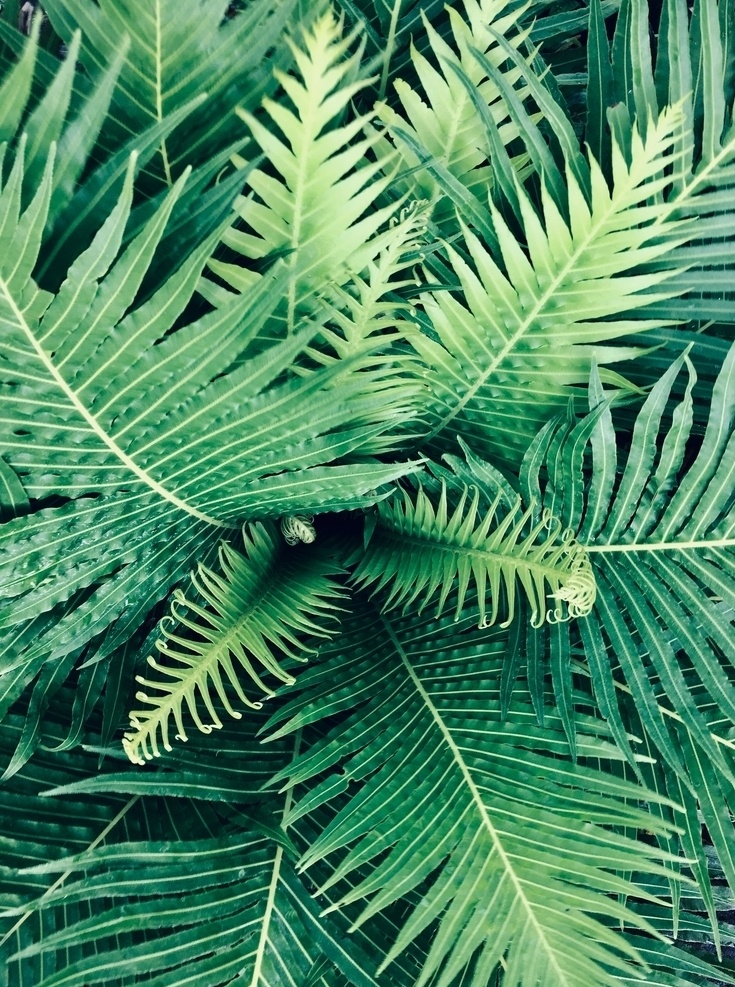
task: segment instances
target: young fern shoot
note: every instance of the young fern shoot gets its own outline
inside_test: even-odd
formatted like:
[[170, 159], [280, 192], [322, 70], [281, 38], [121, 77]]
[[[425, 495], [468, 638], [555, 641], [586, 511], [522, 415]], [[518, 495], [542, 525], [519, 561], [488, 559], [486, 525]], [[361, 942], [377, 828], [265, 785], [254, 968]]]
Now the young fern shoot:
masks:
[[402, 489], [402, 500], [384, 501], [377, 506], [377, 519], [353, 578], [360, 587], [372, 586], [375, 592], [386, 589], [385, 610], [402, 605], [404, 610], [418, 603], [419, 614], [439, 592], [435, 615], [440, 616], [451, 591], [457, 586], [456, 619], [460, 617], [470, 583], [474, 583], [479, 611], [479, 627], [488, 627], [496, 622], [504, 595], [507, 612], [501, 626], [508, 627], [515, 617], [517, 592], [521, 591], [529, 602], [532, 626], [539, 627], [544, 621], [555, 622], [588, 615], [595, 601], [595, 583], [589, 559], [583, 546], [547, 511], [533, 524], [534, 506], [521, 511], [520, 497], [502, 519], [499, 515], [500, 492], [484, 516], [479, 513], [479, 490], [465, 487], [455, 507], [449, 504], [444, 480], [436, 509], [420, 484], [414, 496]]
[[[177, 740], [187, 741], [184, 707], [199, 730], [207, 734], [223, 725], [214, 700], [231, 716], [239, 720], [242, 715], [232, 704], [227, 687], [249, 708], [259, 709], [263, 698], [276, 694], [263, 678], [264, 674], [286, 684], [294, 681], [286, 666], [295, 661], [306, 661], [311, 648], [307, 640], [330, 638], [337, 628], [340, 598], [345, 594], [333, 576], [339, 570], [325, 551], [289, 548], [274, 526], [255, 523], [243, 530], [244, 555], [223, 541], [218, 551], [221, 575], [200, 564], [191, 577], [193, 594], [175, 590], [168, 615], [160, 622], [161, 636], [155, 645], [166, 661], [165, 665], [149, 655], [148, 664], [160, 677], [156, 680], [137, 676], [137, 682], [159, 694], [137, 692], [136, 699], [147, 707], [132, 711], [122, 746], [132, 761], [139, 764], [161, 754], [159, 744], [170, 751], [170, 721], [174, 719]], [[250, 681], [258, 698], [250, 698], [240, 683], [243, 677]], [[201, 717], [200, 704], [208, 712], [208, 722]]]

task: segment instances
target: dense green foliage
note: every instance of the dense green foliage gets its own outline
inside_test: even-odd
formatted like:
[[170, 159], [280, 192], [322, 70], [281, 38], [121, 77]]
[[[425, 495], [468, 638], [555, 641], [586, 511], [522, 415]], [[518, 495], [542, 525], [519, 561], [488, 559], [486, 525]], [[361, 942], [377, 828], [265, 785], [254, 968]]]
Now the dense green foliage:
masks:
[[412, 0], [48, 0], [24, 37], [13, 0], [0, 16], [0, 798], [0, 983], [13, 987], [221, 987], [587, 987], [735, 985], [735, 925], [735, 712], [735, 7], [727, 0], [460, 0], [450, 5]]

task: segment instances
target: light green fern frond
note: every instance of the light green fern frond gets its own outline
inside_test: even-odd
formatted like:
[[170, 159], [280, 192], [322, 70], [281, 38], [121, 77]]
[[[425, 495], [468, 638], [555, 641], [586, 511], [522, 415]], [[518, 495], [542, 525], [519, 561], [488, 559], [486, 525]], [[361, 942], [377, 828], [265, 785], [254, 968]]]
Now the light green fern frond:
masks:
[[[245, 555], [223, 542], [219, 548], [221, 575], [200, 564], [192, 576], [192, 595], [175, 589], [170, 614], [161, 623], [162, 638], [155, 645], [167, 661], [164, 665], [150, 656], [147, 663], [162, 677], [155, 681], [138, 676], [137, 681], [160, 695], [138, 692], [136, 698], [148, 707], [131, 712], [131, 730], [124, 736], [123, 747], [133, 762], [140, 763], [160, 754], [159, 742], [170, 751], [170, 719], [174, 720], [178, 739], [186, 741], [184, 706], [200, 731], [207, 733], [223, 724], [214, 705], [215, 695], [229, 716], [240, 718], [228, 695], [228, 685], [244, 705], [260, 709], [260, 698], [249, 698], [239, 680], [244, 676], [252, 682], [258, 697], [276, 694], [261, 676], [266, 673], [287, 684], [295, 681], [284, 666], [284, 659], [304, 661], [309, 650], [303, 637], [327, 638], [332, 632], [343, 592], [332, 577], [337, 568], [323, 551], [299, 551], [287, 546], [273, 528], [257, 523], [243, 530]], [[199, 703], [207, 710], [209, 723], [201, 719]]]
[[[591, 201], [569, 168], [567, 172], [569, 220], [565, 218], [543, 184], [541, 218], [527, 192], [517, 183], [517, 197], [525, 231], [526, 249], [496, 207], [491, 204], [492, 219], [499, 246], [497, 256], [470, 230], [464, 232], [466, 252], [448, 247], [449, 258], [459, 283], [459, 291], [426, 293], [423, 306], [441, 343], [419, 331], [411, 339], [427, 365], [425, 378], [432, 391], [430, 439], [458, 430], [481, 455], [514, 463], [538, 429], [569, 402], [570, 386], [586, 383], [592, 359], [602, 364], [632, 357], [637, 350], [599, 344], [663, 325], [661, 321], [645, 318], [645, 306], [670, 295], [666, 282], [676, 270], [670, 259], [671, 250], [685, 239], [688, 229], [672, 218], [672, 210], [649, 204], [649, 198], [667, 184], [667, 170], [679, 113], [671, 109], [649, 128], [646, 141], [634, 132], [631, 164], [627, 164], [621, 150], [615, 145], [613, 190], [594, 161], [590, 159]], [[659, 270], [638, 274], [641, 265], [655, 261]], [[621, 384], [621, 377], [602, 370], [606, 381]]]
[[[355, 40], [355, 34], [341, 37], [341, 25], [328, 13], [303, 34], [302, 46], [290, 44], [300, 77], [275, 73], [293, 106], [265, 99], [263, 108], [281, 134], [281, 138], [248, 112], [239, 111], [269, 162], [268, 169], [256, 169], [247, 177], [251, 193], [240, 200], [236, 209], [246, 228], [229, 230], [223, 240], [248, 260], [256, 260], [275, 252], [286, 252], [290, 275], [286, 307], [282, 315], [290, 332], [308, 300], [328, 284], [345, 282], [349, 271], [360, 272], [381, 249], [384, 238], [374, 235], [393, 213], [393, 207], [371, 208], [389, 183], [390, 159], [384, 156], [371, 161], [367, 156], [375, 138], [361, 136], [374, 114], [356, 117], [345, 123], [342, 118], [353, 97], [369, 83], [358, 77], [359, 53], [346, 57]], [[244, 288], [259, 276], [254, 272], [235, 265], [214, 262], [212, 270], [235, 288]]]
[[[533, 626], [587, 615], [595, 600], [595, 582], [585, 550], [547, 511], [536, 524], [532, 524], [533, 507], [521, 512], [520, 497], [503, 518], [498, 516], [501, 494], [482, 517], [478, 511], [479, 491], [465, 488], [454, 509], [448, 503], [446, 482], [442, 481], [440, 497], [436, 508], [420, 485], [414, 498], [404, 489], [402, 501], [383, 501], [378, 507], [378, 520], [353, 579], [361, 586], [373, 586], [375, 591], [388, 589], [385, 607], [408, 606], [421, 599], [420, 613], [438, 591], [437, 616], [441, 613], [452, 588], [458, 584], [456, 618], [462, 610], [469, 585], [474, 582], [481, 627], [495, 624], [503, 597], [508, 614], [502, 626], [511, 624], [516, 610], [516, 594], [520, 589], [529, 602]], [[486, 609], [488, 600], [492, 602], [489, 616]]]
[[426, 212], [423, 206], [415, 204], [404, 209], [402, 215], [393, 217], [382, 249], [366, 266], [362, 272], [353, 274], [348, 285], [334, 287], [325, 303], [329, 313], [320, 337], [327, 345], [327, 349], [313, 350], [312, 354], [317, 363], [332, 364], [335, 355], [343, 360], [368, 352], [384, 354], [379, 359], [384, 365], [392, 343], [402, 339], [402, 330], [408, 326], [407, 313], [412, 305], [410, 299], [421, 282], [413, 267], [424, 261], [423, 240], [425, 234]]

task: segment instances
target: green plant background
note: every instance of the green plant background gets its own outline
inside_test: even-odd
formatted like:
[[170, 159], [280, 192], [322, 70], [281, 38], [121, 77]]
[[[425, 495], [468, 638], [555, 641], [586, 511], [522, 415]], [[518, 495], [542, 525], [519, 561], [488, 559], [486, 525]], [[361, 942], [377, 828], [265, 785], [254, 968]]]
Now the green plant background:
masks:
[[18, 32], [18, 3], [6, 2], [0, 17], [0, 936], [7, 987], [163, 985], [278, 987], [605, 987], [628, 984], [679, 987], [734, 983], [735, 791], [735, 287], [735, 7], [726, 0], [571, 0], [567, 2], [318, 0], [46, 0], [28, 38]]

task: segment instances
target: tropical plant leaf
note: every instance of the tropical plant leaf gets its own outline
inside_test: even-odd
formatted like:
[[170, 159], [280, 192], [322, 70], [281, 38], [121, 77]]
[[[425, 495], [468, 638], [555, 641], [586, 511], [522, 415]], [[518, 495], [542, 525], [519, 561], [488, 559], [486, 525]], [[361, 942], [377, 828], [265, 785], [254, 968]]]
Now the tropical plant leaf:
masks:
[[[207, 734], [223, 725], [213, 703], [213, 692], [230, 717], [242, 718], [228, 696], [228, 687], [246, 707], [261, 708], [261, 698], [276, 695], [262, 675], [292, 684], [295, 680], [282, 661], [306, 661], [309, 650], [305, 636], [314, 642], [327, 639], [336, 632], [338, 601], [344, 594], [332, 575], [338, 570], [331, 556], [313, 548], [307, 552], [287, 546], [275, 528], [256, 523], [243, 530], [244, 555], [225, 542], [219, 548], [219, 574], [200, 564], [192, 576], [191, 596], [177, 589], [170, 605], [171, 615], [161, 625], [162, 637], [155, 643], [165, 662], [148, 657], [148, 665], [160, 675], [156, 681], [138, 675], [136, 680], [156, 693], [138, 692], [135, 699], [147, 705], [130, 714], [130, 729], [122, 743], [127, 754], [137, 764], [160, 754], [159, 742], [170, 751], [170, 719], [175, 721], [178, 740], [188, 740], [184, 720], [184, 705], [199, 730]], [[252, 681], [257, 698], [249, 698], [240, 684], [243, 675]], [[198, 706], [206, 707], [208, 723], [203, 721]]]
[[[356, 36], [341, 37], [340, 26], [329, 12], [304, 33], [301, 45], [290, 44], [300, 77], [276, 73], [294, 108], [266, 99], [264, 109], [283, 137], [279, 136], [248, 112], [238, 111], [267, 158], [271, 168], [252, 171], [247, 178], [252, 194], [241, 199], [237, 211], [246, 228], [230, 230], [224, 237], [225, 243], [249, 260], [257, 260], [269, 254], [285, 252], [290, 277], [282, 319], [289, 334], [311, 298], [332, 283], [343, 284], [351, 272], [360, 273], [392, 236], [390, 228], [382, 237], [378, 232], [396, 210], [393, 204], [372, 208], [391, 180], [380, 173], [390, 167], [390, 159], [383, 156], [372, 162], [366, 156], [375, 138], [365, 137], [355, 141], [375, 114], [356, 116], [336, 128], [352, 98], [368, 84], [358, 73], [360, 51], [347, 57]], [[237, 289], [253, 283], [258, 274], [241, 267], [213, 262], [212, 270]]]
[[[424, 375], [432, 395], [431, 416], [433, 423], [426, 442], [456, 430], [483, 456], [516, 463], [532, 434], [570, 398], [570, 386], [586, 380], [592, 358], [602, 363], [628, 358], [635, 352], [630, 348], [599, 346], [603, 342], [661, 325], [658, 321], [644, 318], [646, 305], [669, 294], [666, 282], [673, 269], [642, 275], [632, 273], [652, 257], [663, 259], [685, 236], [679, 223], [645, 203], [658, 187], [666, 183], [665, 170], [678, 117], [673, 111], [663, 115], [645, 142], [636, 134], [632, 165], [626, 165], [618, 149], [615, 153], [615, 182], [611, 193], [594, 160], [590, 160], [592, 198], [590, 206], [570, 169], [567, 173], [570, 221], [565, 220], [548, 194], [542, 189], [543, 224], [522, 187], [516, 189], [529, 245], [527, 255], [497, 210], [491, 206], [502, 257], [502, 269], [475, 234], [465, 229], [464, 242], [470, 258], [449, 247], [448, 255], [459, 282], [459, 291], [427, 293], [422, 303], [440, 342], [417, 330], [410, 338], [428, 368]], [[526, 412], [521, 420], [515, 410], [522, 404]], [[607, 371], [607, 380], [625, 383]], [[636, 306], [644, 311], [629, 315]]]
[[[363, 605], [336, 644], [327, 648], [320, 663], [298, 679], [296, 697], [273, 716], [274, 738], [341, 713], [340, 719], [275, 779], [310, 786], [284, 820], [288, 825], [350, 789], [350, 796], [300, 860], [304, 871], [328, 856], [334, 871], [321, 890], [332, 887], [358, 867], [369, 864], [369, 873], [331, 907], [368, 899], [358, 923], [421, 885], [421, 902], [408, 916], [381, 969], [423, 930], [439, 922], [418, 984], [449, 985], [473, 958], [475, 983], [487, 983], [501, 960], [507, 982], [525, 987], [617, 984], [638, 956], [591, 915], [622, 919], [626, 908], [607, 893], [640, 894], [618, 871], [659, 871], [653, 848], [605, 830], [602, 825], [652, 826], [658, 833], [665, 824], [635, 807], [643, 793], [630, 783], [551, 755], [567, 747], [558, 719], [550, 716], [541, 729], [530, 706], [517, 699], [506, 721], [501, 720], [498, 687], [507, 632], [497, 628], [468, 635], [474, 615], [459, 620], [412, 616], [398, 621]], [[580, 718], [580, 750], [596, 750], [607, 734], [600, 721]], [[544, 789], [544, 808], [539, 808], [538, 788]]]
[[[630, 690], [641, 725], [649, 735], [655, 754], [663, 758], [672, 772], [667, 788], [677, 792], [677, 781], [693, 792], [731, 884], [735, 886], [735, 850], [729, 822], [724, 823], [722, 806], [732, 798], [731, 731], [734, 718], [732, 655], [735, 590], [733, 489], [735, 398], [735, 347], [731, 347], [714, 388], [707, 429], [692, 453], [692, 393], [696, 373], [684, 353], [654, 387], [638, 415], [626, 459], [620, 464], [612, 418], [597, 377], [590, 389], [593, 427], [583, 435], [582, 423], [558, 423], [545, 456], [546, 489], [543, 502], [548, 509], [558, 511], [586, 545], [598, 585], [598, 601], [591, 615], [579, 623], [585, 655], [600, 706], [611, 719], [621, 723], [618, 702], [625, 705], [622, 683]], [[572, 462], [580, 464], [587, 448], [591, 449], [592, 471], [588, 481]], [[528, 491], [538, 489], [540, 456], [527, 472]], [[680, 400], [670, 402], [672, 386], [683, 373], [688, 383]], [[701, 836], [691, 837], [689, 852], [701, 853]], [[691, 803], [690, 833], [698, 829], [695, 804]]]
[[671, 261], [681, 269], [670, 285], [678, 289], [675, 296], [657, 301], [651, 313], [681, 322], [691, 319], [732, 322], [732, 243], [735, 226], [735, 211], [732, 204], [735, 181], [735, 110], [733, 83], [735, 79], [731, 49], [734, 11], [730, 3], [713, 0], [700, 0], [692, 6], [684, 0], [666, 0], [662, 3], [654, 75], [651, 66], [652, 58], [647, 4], [625, 0], [616, 32], [618, 60], [626, 69], [614, 71], [615, 97], [628, 105], [628, 111], [658, 115], [667, 104], [680, 106], [680, 115], [674, 133], [671, 185], [666, 197], [667, 205], [679, 216], [707, 218], [696, 225], [690, 241], [675, 250]]
[[[158, 152], [162, 141], [202, 103], [204, 96], [196, 96], [156, 123], [137, 134], [121, 134], [122, 144], [115, 147], [101, 132], [111, 112], [111, 103], [127, 48], [125, 41], [107, 69], [90, 79], [75, 67], [81, 36], [78, 31], [71, 36], [68, 56], [62, 64], [38, 48], [37, 30], [27, 39], [0, 22], [4, 37], [8, 37], [19, 57], [7, 70], [0, 137], [12, 143], [25, 130], [29, 135], [26, 145], [25, 201], [35, 189], [53, 145], [57, 143], [51, 198], [35, 276], [47, 287], [57, 287], [66, 277], [69, 257], [88, 246], [121, 194], [131, 157], [134, 153], [136, 176]], [[189, 243], [192, 250], [225, 222], [242, 183], [238, 170], [212, 188], [213, 179], [221, 177], [231, 154], [241, 152], [248, 139], [241, 139], [199, 165], [175, 205], [171, 226], [178, 234], [177, 256]], [[128, 242], [164, 201], [165, 188], [160, 195], [137, 205], [125, 234]], [[160, 251], [153, 266], [164, 269], [158, 285], [175, 270]]]
[[70, 109], [75, 76], [75, 65], [82, 37], [78, 31], [70, 39], [68, 58], [58, 68], [39, 100], [34, 102], [31, 97], [38, 54], [38, 37], [40, 21], [36, 18], [31, 35], [25, 43], [21, 56], [7, 75], [0, 89], [0, 143], [12, 141], [23, 130], [26, 134], [24, 186], [27, 200], [40, 183], [49, 154], [56, 144], [56, 164], [51, 183], [52, 192], [46, 223], [51, 228], [71, 195], [94, 148], [107, 114], [120, 71], [125, 48], [104, 67], [84, 98], [77, 101], [78, 105]]
[[456, 618], [464, 611], [466, 594], [472, 582], [476, 591], [480, 628], [495, 624], [503, 599], [504, 627], [515, 618], [517, 592], [527, 598], [532, 626], [587, 615], [594, 604], [595, 586], [590, 565], [583, 548], [574, 540], [561, 534], [561, 524], [546, 513], [536, 524], [529, 524], [534, 507], [521, 511], [520, 497], [499, 517], [500, 494], [484, 515], [479, 511], [480, 492], [464, 488], [457, 503], [449, 505], [444, 481], [435, 507], [420, 484], [413, 495], [404, 489], [402, 500], [383, 501], [378, 507], [377, 524], [368, 532], [366, 548], [352, 577], [359, 587], [373, 587], [375, 592], [386, 590], [385, 605], [388, 609], [402, 605], [405, 612], [415, 604], [420, 612], [439, 594], [435, 615], [440, 616], [450, 593], [457, 583]]
[[[474, 55], [476, 49], [496, 67], [507, 61], [507, 55], [496, 40], [496, 32], [504, 36], [516, 48], [528, 38], [528, 30], [522, 31], [519, 22], [523, 11], [506, 0], [463, 0], [463, 16], [458, 9], [448, 9], [453, 45], [443, 38], [423, 13], [423, 33], [429, 43], [432, 62], [412, 45], [411, 50], [412, 69], [419, 81], [422, 93], [398, 77], [394, 83], [402, 113], [384, 104], [380, 109], [381, 120], [386, 124], [410, 176], [404, 181], [412, 196], [428, 201], [438, 227], [445, 235], [456, 230], [456, 214], [452, 199], [445, 194], [447, 178], [459, 183], [476, 202], [476, 209], [483, 209], [488, 194], [497, 180], [494, 173], [498, 163], [496, 144], [504, 148], [518, 140], [519, 132], [495, 81]], [[527, 166], [527, 153], [509, 159], [507, 166], [522, 175]], [[514, 66], [503, 75], [509, 85], [518, 84], [522, 73]], [[518, 87], [518, 100], [528, 97], [528, 87]], [[463, 71], [468, 86], [458, 76], [457, 70]], [[414, 149], [418, 146], [423, 150], [420, 158]]]
[[134, 2], [93, 2], [89, 0], [50, 0], [44, 5], [55, 29], [68, 44], [75, 30], [83, 32], [81, 60], [87, 71], [98, 72], [117, 60], [121, 39], [129, 38], [108, 124], [106, 139], [118, 145], [153, 125], [158, 125], [193, 99], [206, 93], [206, 102], [188, 117], [186, 130], [163, 138], [149, 170], [150, 179], [171, 185], [187, 165], [197, 164], [232, 141], [230, 116], [239, 103], [254, 107], [271, 84], [271, 68], [287, 59], [287, 49], [277, 44], [294, 6], [289, 0], [259, 0], [234, 19], [224, 19], [229, 0], [189, 2], [183, 5], [171, 0], [155, 0], [143, 7]]
[[[263, 823], [228, 808], [224, 816], [206, 806], [180, 799], [177, 805], [154, 795], [150, 784], [145, 799], [110, 796], [42, 798], [39, 788], [82, 773], [91, 755], [65, 755], [63, 762], [46, 754], [37, 760], [33, 775], [19, 774], [0, 793], [5, 851], [1, 876], [4, 936], [3, 947], [12, 983], [128, 985], [147, 971], [160, 981], [228, 983], [233, 975], [246, 969], [252, 987], [271, 983], [285, 971], [295, 977], [308, 971], [322, 948], [355, 975], [354, 982], [369, 987], [375, 983], [346, 952], [334, 933], [323, 933], [316, 907], [294, 873], [287, 851], [288, 842], [262, 809]], [[21, 803], [34, 822], [6, 829]], [[19, 728], [13, 720], [0, 726], [0, 740], [5, 746]], [[158, 878], [155, 888], [145, 880], [154, 861]], [[216, 949], [222, 942], [237, 946], [223, 954]], [[75, 825], [68, 823], [78, 812], [80, 819]], [[37, 867], [39, 854], [48, 862]]]
[[[228, 373], [275, 303], [284, 278], [272, 273], [228, 305], [171, 331], [190, 302], [213, 242], [205, 242], [156, 293], [137, 308], [132, 304], [183, 181], [116, 260], [131, 201], [132, 169], [120, 201], [88, 249], [76, 260], [56, 297], [37, 290], [30, 276], [45, 220], [53, 167], [25, 212], [18, 213], [23, 160], [20, 151], [0, 199], [0, 219], [11, 246], [0, 269], [0, 316], [3, 326], [4, 457], [40, 509], [3, 526], [4, 608], [0, 622], [12, 634], [26, 622], [71, 600], [52, 628], [12, 659], [9, 666], [79, 649], [116, 621], [97, 657], [110, 653], [133, 633], [149, 609], [227, 529], [236, 528], [243, 518], [364, 506], [367, 495], [406, 470], [364, 459], [339, 466], [326, 465], [358, 449], [368, 436], [350, 426], [350, 404], [359, 419], [389, 405], [384, 383], [377, 398], [369, 395], [370, 371], [337, 381], [330, 367], [304, 378], [288, 374], [291, 363], [307, 343], [309, 331], [244, 360]], [[312, 405], [308, 423], [301, 412], [306, 401]], [[61, 496], [61, 507], [44, 505]], [[35, 397], [24, 394], [31, 381]], [[374, 436], [385, 428], [375, 423]]]

